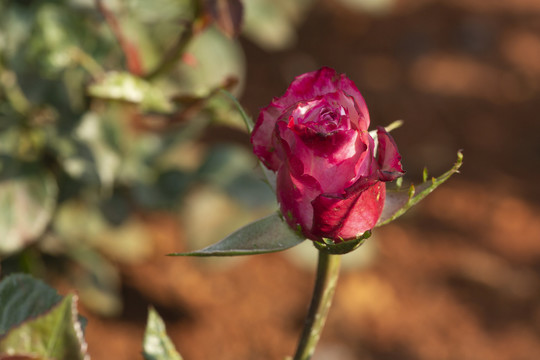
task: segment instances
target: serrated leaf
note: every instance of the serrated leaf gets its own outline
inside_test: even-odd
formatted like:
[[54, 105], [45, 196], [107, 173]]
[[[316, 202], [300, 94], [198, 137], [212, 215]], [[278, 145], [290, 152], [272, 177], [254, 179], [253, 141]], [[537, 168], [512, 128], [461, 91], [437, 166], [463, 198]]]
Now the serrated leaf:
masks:
[[31, 167], [27, 169], [16, 168], [12, 169], [7, 168], [5, 162], [0, 159], [0, 201], [0, 255], [13, 253], [35, 240], [43, 233], [51, 218], [56, 205], [57, 185], [51, 174]]
[[[425, 181], [421, 184], [417, 186], [411, 185], [408, 190], [387, 190], [385, 203], [382, 214], [376, 226], [380, 226], [389, 223], [405, 213], [409, 209], [423, 199], [439, 186], [447, 180], [454, 174], [457, 173], [462, 164], [463, 158], [461, 150], [457, 155], [457, 161], [451, 169], [437, 178]], [[423, 177], [427, 178], [427, 170], [424, 170]]]
[[167, 335], [164, 322], [154, 308], [150, 308], [149, 311], [147, 325], [144, 336], [143, 345], [143, 356], [145, 360], [182, 360], [181, 355], [176, 350], [173, 343]]
[[11, 328], [20, 324], [29, 318], [33, 318], [47, 311], [61, 300], [62, 298], [56, 291], [43, 282], [28, 275], [24, 274], [15, 274], [5, 278], [0, 284], [0, 336], [7, 332]]
[[0, 339], [0, 354], [19, 355], [42, 357], [46, 359], [65, 360], [85, 360], [89, 358], [86, 352], [86, 344], [83, 338], [81, 325], [78, 319], [76, 307], [77, 297], [74, 295], [68, 295], [48, 312], [33, 319], [27, 321], [12, 329]]
[[168, 113], [172, 111], [172, 104], [161, 90], [147, 81], [143, 79], [126, 72], [108, 72], [104, 78], [88, 87], [88, 93], [94, 97], [112, 100], [119, 100], [139, 104], [143, 111], [155, 111]]
[[256, 221], [238, 230], [219, 242], [200, 250], [186, 253], [178, 253], [168, 254], [171, 256], [197, 256], [201, 257], [212, 256], [228, 256], [261, 254], [281, 251], [296, 246], [305, 240], [293, 231], [277, 212], [271, 215]]

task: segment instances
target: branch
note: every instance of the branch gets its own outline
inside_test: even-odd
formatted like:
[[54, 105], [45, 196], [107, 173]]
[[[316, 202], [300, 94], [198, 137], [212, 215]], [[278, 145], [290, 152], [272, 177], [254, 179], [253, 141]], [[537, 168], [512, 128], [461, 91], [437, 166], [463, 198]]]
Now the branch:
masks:
[[134, 124], [136, 128], [142, 131], [148, 131], [160, 133], [169, 131], [174, 128], [183, 124], [189, 119], [194, 116], [197, 112], [201, 111], [210, 99], [218, 94], [221, 90], [230, 91], [238, 82], [238, 80], [234, 78], [227, 78], [223, 83], [213, 89], [204, 97], [188, 98], [184, 98], [178, 97], [172, 100], [179, 102], [185, 103], [185, 107], [169, 115], [151, 114], [142, 114], [134, 118]]
[[116, 38], [124, 54], [129, 72], [135, 75], [140, 76], [143, 72], [141, 59], [137, 47], [130, 41], [126, 38], [115, 15], [106, 8], [102, 0], [95, 0], [96, 6], [100, 13], [102, 14], [111, 30]]

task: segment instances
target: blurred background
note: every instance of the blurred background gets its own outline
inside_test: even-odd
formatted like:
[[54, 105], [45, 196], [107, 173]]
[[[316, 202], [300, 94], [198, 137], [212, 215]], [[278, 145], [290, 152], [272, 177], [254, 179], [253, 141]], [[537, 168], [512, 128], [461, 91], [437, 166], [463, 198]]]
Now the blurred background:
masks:
[[261, 179], [238, 108], [220, 88], [232, 92], [252, 118], [276, 96], [280, 96], [295, 76], [327, 65], [349, 76], [364, 95], [373, 125], [386, 125], [401, 118], [406, 124], [393, 132], [407, 171], [405, 182], [420, 183], [425, 165], [435, 177], [452, 167], [458, 149], [465, 149], [462, 170], [402, 218], [375, 231], [365, 246], [346, 256], [334, 303], [314, 360], [536, 359], [540, 353], [540, 120], [540, 3], [536, 0], [272, 0], [243, 0], [243, 12], [239, 1], [141, 0], [94, 1], [90, 0], [2, 0], [0, 8], [0, 275], [23, 271], [44, 279], [62, 292], [77, 291], [81, 298], [81, 311], [88, 319], [86, 337], [92, 359], [139, 359], [148, 304], [154, 305], [165, 321], [172, 340], [185, 359], [281, 359], [293, 353], [311, 295], [316, 261], [315, 249], [308, 243], [282, 253], [225, 259], [165, 258], [168, 253], [198, 249], [217, 241], [235, 229], [277, 209], [273, 193]]

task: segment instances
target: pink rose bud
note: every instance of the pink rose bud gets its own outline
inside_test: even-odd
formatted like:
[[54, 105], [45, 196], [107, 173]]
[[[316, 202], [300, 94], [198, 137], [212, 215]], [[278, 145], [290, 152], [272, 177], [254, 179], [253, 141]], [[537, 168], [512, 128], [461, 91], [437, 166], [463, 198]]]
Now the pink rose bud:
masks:
[[277, 173], [276, 191], [282, 214], [290, 226], [301, 231], [303, 235], [312, 240], [322, 242], [324, 238], [330, 239], [335, 243], [355, 239], [374, 227], [381, 214], [385, 199], [385, 182], [394, 180], [404, 174], [396, 144], [388, 132], [382, 127], [377, 127], [377, 135], [374, 140], [368, 131], [370, 119], [365, 101], [353, 82], [345, 76], [330, 68], [325, 68], [298, 76], [291, 84], [283, 96], [273, 99], [269, 106], [262, 109], [251, 136], [254, 152], [267, 168]]

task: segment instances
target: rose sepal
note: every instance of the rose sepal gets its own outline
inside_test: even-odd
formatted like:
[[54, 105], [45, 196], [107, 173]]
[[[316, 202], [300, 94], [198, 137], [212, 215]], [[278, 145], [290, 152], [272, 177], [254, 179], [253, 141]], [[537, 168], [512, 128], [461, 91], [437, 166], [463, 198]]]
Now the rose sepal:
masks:
[[434, 177], [428, 180], [427, 170], [425, 168], [423, 175], [423, 183], [416, 186], [411, 184], [408, 189], [402, 189], [398, 185], [398, 189], [392, 190], [387, 188], [385, 202], [382, 213], [375, 227], [384, 225], [398, 218], [428, 195], [439, 186], [448, 180], [453, 174], [458, 173], [463, 161], [463, 154], [461, 150], [457, 154], [457, 159], [452, 168], [437, 178]]
[[278, 212], [258, 220], [247, 225], [234, 232], [222, 240], [214, 244], [202, 249], [190, 252], [168, 254], [168, 256], [194, 256], [198, 257], [223, 256], [254, 255], [282, 251], [298, 245], [306, 239], [293, 231]]
[[353, 239], [343, 240], [340, 242], [335, 242], [333, 239], [323, 238], [323, 242], [315, 241], [313, 243], [316, 248], [320, 251], [323, 251], [333, 255], [340, 255], [348, 253], [356, 249], [362, 245], [371, 235], [371, 231], [368, 230], [362, 234]]

